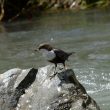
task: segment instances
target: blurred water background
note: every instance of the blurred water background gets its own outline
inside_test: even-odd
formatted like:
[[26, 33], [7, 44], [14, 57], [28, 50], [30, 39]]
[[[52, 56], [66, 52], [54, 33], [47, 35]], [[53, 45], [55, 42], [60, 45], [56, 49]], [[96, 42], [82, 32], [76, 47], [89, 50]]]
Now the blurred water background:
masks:
[[9, 69], [18, 67], [21, 68], [29, 68], [34, 67], [36, 68], [44, 66], [50, 63], [44, 60], [40, 54], [41, 53], [35, 53], [34, 50], [37, 46], [37, 45], [41, 43], [46, 42], [50, 43], [56, 47], [59, 48], [63, 49], [69, 52], [73, 51], [77, 53], [71, 57], [67, 63], [68, 66], [74, 70], [76, 75], [79, 80], [84, 86], [91, 97], [94, 98], [99, 105], [101, 109], [102, 110], [110, 110], [110, 10], [108, 9], [103, 9], [99, 10], [89, 10], [77, 12], [67, 11], [60, 12], [54, 13], [47, 13], [31, 20], [19, 21], [11, 23], [8, 23], [0, 24], [0, 73], [2, 73], [8, 70]]

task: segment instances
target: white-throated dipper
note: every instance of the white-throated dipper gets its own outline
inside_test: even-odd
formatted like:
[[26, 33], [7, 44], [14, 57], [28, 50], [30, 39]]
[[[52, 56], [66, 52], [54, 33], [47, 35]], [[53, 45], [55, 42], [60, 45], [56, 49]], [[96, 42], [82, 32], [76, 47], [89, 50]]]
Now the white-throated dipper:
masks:
[[65, 61], [69, 59], [67, 58], [71, 55], [73, 55], [71, 54], [75, 52], [66, 52], [60, 49], [54, 48], [49, 44], [43, 43], [44, 44], [40, 44], [36, 50], [35, 48], [35, 51], [39, 51], [42, 52], [43, 56], [50, 62], [55, 64], [55, 71], [58, 63], [62, 63], [65, 69]]

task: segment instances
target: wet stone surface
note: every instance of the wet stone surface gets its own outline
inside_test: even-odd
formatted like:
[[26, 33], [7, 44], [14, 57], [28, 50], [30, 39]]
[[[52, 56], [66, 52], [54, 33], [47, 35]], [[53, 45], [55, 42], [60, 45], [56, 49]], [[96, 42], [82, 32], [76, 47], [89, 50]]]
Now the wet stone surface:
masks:
[[[6, 72], [0, 76], [0, 86], [1, 84], [0, 93], [0, 98], [1, 96], [0, 102], [1, 108], [0, 110], [14, 110], [12, 109], [21, 110], [67, 110], [100, 110], [100, 109], [97, 104], [87, 93], [85, 89], [81, 83], [77, 80], [73, 70], [72, 69], [62, 70], [57, 70], [58, 72], [51, 80], [50, 77], [54, 72], [54, 70], [52, 66], [47, 66], [37, 69], [33, 69], [35, 68], [25, 70], [17, 69], [12, 69]], [[7, 78], [8, 76], [8, 80]]]

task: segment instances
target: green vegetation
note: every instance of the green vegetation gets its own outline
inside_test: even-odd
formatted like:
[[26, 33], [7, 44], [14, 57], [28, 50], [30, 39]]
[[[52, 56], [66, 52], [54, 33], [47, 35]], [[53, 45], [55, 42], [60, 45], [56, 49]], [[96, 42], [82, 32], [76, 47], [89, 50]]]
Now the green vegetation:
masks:
[[20, 16], [26, 16], [30, 14], [36, 13], [43, 12], [47, 10], [57, 10], [62, 9], [75, 10], [79, 10], [91, 8], [101, 8], [108, 7], [110, 4], [110, 0], [0, 0], [0, 20], [6, 21], [10, 20], [11, 21], [19, 17]]

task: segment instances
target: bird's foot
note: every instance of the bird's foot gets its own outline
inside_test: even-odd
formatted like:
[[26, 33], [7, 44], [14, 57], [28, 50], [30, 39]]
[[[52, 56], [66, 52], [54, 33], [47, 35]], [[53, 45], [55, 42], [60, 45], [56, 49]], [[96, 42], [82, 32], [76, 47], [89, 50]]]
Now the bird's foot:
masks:
[[58, 74], [58, 72], [56, 72], [48, 77], [50, 77], [50, 80]]

